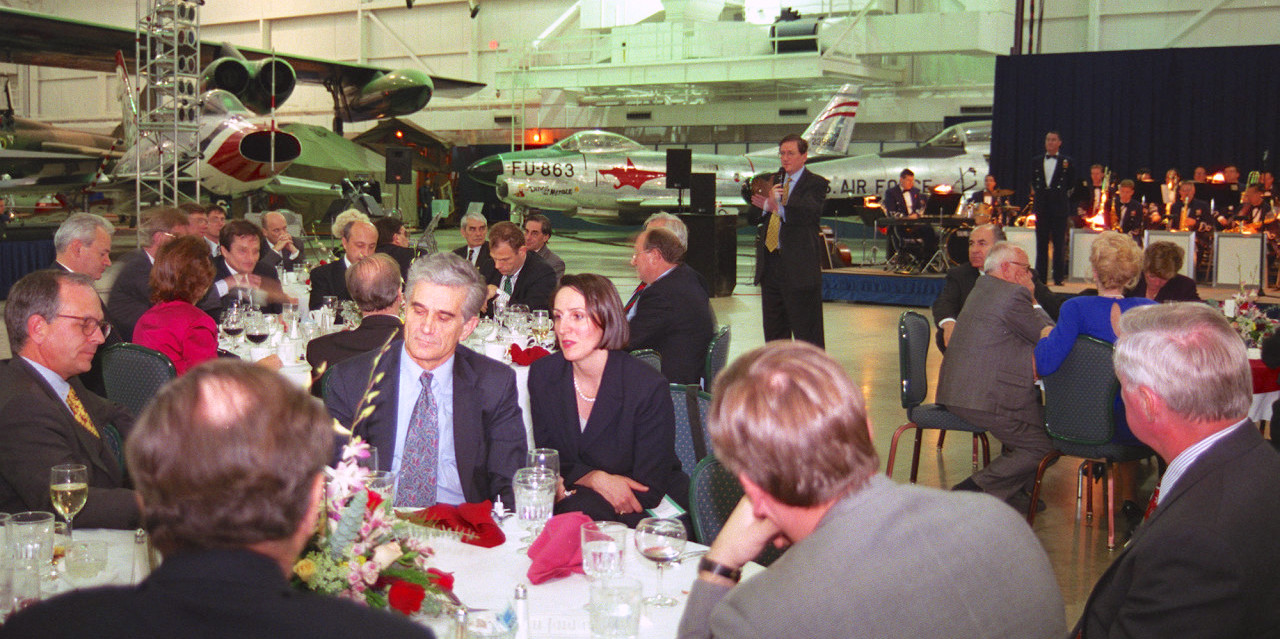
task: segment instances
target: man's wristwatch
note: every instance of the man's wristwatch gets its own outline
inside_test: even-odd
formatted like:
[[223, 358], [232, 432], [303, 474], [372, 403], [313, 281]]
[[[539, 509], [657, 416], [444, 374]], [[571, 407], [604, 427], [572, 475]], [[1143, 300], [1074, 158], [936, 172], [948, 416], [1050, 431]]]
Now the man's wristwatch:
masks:
[[741, 580], [741, 569], [730, 568], [703, 555], [699, 563], [698, 568], [699, 572], [705, 572], [725, 578], [737, 583]]

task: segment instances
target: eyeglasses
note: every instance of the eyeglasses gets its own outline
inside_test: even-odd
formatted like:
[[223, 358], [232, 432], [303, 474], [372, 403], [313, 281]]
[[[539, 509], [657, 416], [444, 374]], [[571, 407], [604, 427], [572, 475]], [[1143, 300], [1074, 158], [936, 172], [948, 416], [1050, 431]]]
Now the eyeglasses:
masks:
[[58, 314], [54, 317], [76, 320], [79, 321], [84, 336], [91, 337], [95, 330], [100, 330], [104, 338], [108, 336], [111, 331], [111, 327], [110, 323], [104, 320], [99, 320], [93, 317], [87, 316], [75, 316], [63, 314]]
[[1032, 271], [1031, 267], [1029, 263], [1013, 262], [1007, 262], [1006, 264], [1017, 267], [1018, 269], [1023, 270]]

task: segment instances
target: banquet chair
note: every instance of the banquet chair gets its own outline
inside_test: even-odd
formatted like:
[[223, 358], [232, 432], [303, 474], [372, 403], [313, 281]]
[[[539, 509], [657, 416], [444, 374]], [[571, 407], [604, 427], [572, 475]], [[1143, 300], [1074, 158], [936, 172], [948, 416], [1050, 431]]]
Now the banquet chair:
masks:
[[[1114, 464], [1145, 459], [1156, 454], [1148, 446], [1113, 443], [1115, 400], [1119, 389], [1112, 358], [1113, 344], [1088, 336], [1080, 336], [1065, 360], [1054, 373], [1044, 376], [1045, 416], [1046, 430], [1056, 449], [1044, 455], [1038, 467], [1027, 516], [1028, 523], [1033, 525], [1044, 472], [1051, 463], [1062, 455], [1085, 458], [1078, 471], [1077, 496], [1077, 512], [1080, 507], [1082, 493], [1086, 495], [1086, 522], [1092, 522], [1092, 491], [1085, 483], [1086, 479], [1103, 479], [1103, 495], [1108, 515], [1108, 549], [1113, 551], [1116, 546]], [[1095, 476], [1096, 468], [1101, 468], [1103, 477]]]
[[124, 405], [136, 418], [163, 385], [177, 376], [175, 367], [165, 354], [133, 343], [118, 343], [106, 348], [103, 354], [103, 378], [107, 399]]
[[701, 391], [694, 385], [671, 384], [669, 387], [674, 407], [675, 417], [675, 449], [683, 470], [687, 475], [691, 475], [697, 465], [712, 452], [707, 427], [707, 416], [710, 408], [711, 394]]
[[662, 362], [660, 353], [653, 349], [640, 349], [629, 352], [632, 356], [650, 365], [656, 370], [661, 371]]
[[[714, 455], [710, 455], [698, 464], [691, 474], [690, 491], [690, 514], [693, 525], [694, 539], [699, 543], [709, 546], [719, 534], [734, 508], [745, 494], [737, 478], [716, 459]], [[754, 561], [767, 566], [781, 556], [782, 551], [769, 544]]]
[[727, 365], [731, 336], [730, 326], [725, 325], [718, 328], [709, 344], [706, 358], [704, 375], [702, 381], [702, 390], [710, 392], [716, 375]]
[[904, 311], [899, 319], [899, 352], [901, 405], [907, 412], [908, 421], [896, 430], [892, 438], [887, 464], [886, 473], [891, 478], [895, 464], [899, 438], [907, 429], [915, 429], [915, 435], [910, 475], [911, 484], [917, 481], [923, 429], [939, 430], [938, 451], [942, 448], [944, 435], [948, 431], [964, 431], [972, 434], [972, 469], [978, 470], [978, 453], [981, 446], [984, 467], [990, 463], [990, 447], [985, 428], [974, 425], [949, 412], [944, 406], [937, 404], [923, 404], [928, 390], [926, 363], [930, 342], [931, 322], [915, 311]]

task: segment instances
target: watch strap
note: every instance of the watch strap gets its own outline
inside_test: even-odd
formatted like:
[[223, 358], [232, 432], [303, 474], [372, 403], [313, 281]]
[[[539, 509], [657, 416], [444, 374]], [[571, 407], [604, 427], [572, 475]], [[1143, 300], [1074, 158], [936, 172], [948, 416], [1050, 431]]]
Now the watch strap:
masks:
[[707, 572], [711, 574], [726, 578], [736, 583], [740, 581], [741, 577], [741, 569], [731, 568], [706, 557], [702, 556], [697, 569], [701, 572]]

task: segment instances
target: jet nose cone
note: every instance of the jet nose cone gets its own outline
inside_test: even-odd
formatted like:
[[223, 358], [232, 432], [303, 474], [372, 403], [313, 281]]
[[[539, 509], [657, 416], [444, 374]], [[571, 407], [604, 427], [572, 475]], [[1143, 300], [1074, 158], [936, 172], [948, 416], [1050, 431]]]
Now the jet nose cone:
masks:
[[466, 171], [469, 177], [476, 182], [490, 186], [496, 186], [497, 179], [503, 172], [503, 164], [500, 158], [496, 156], [491, 156], [477, 161], [468, 167]]

